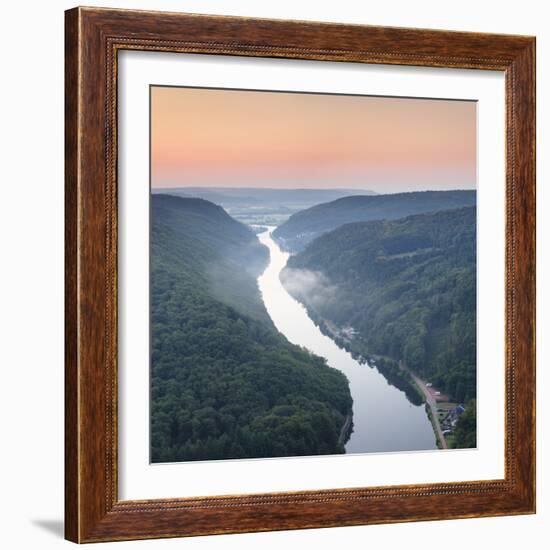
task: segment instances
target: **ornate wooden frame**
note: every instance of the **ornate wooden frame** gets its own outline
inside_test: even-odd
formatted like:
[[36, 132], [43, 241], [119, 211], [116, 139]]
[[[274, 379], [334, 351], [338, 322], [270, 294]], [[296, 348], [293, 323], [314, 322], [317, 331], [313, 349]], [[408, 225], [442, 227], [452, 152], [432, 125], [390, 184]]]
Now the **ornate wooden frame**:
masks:
[[[66, 12], [66, 272], [66, 538], [76, 542], [86, 542], [366, 524], [533, 513], [535, 506], [535, 37], [301, 22], [76, 7]], [[471, 482], [329, 490], [243, 496], [203, 497], [168, 500], [119, 501], [117, 494], [117, 172], [117, 52], [124, 49], [408, 65], [504, 71], [506, 86], [506, 403], [505, 478]]]

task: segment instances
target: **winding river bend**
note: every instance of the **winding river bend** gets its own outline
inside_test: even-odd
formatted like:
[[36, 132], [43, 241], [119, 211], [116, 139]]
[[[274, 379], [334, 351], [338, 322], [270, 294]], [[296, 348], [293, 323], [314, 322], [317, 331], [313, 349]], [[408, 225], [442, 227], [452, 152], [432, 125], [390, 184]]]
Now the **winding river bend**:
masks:
[[353, 400], [353, 431], [345, 447], [347, 453], [384, 452], [437, 449], [435, 435], [423, 405], [417, 406], [410, 403], [404, 393], [391, 385], [376, 369], [355, 360], [350, 353], [342, 349], [330, 338], [322, 333], [309, 317], [304, 306], [287, 293], [279, 278], [279, 274], [286, 265], [289, 254], [282, 251], [272, 238], [271, 233], [274, 227], [258, 235], [259, 240], [270, 249], [270, 262], [264, 273], [257, 279], [265, 306], [276, 327], [290, 342], [304, 347], [327, 360], [328, 365], [341, 371], [348, 379]]

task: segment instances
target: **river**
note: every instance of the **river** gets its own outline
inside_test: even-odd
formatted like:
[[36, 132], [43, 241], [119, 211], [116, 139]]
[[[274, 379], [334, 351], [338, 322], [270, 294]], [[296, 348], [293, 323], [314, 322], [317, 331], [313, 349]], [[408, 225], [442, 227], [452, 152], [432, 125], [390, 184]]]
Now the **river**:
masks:
[[258, 235], [260, 242], [267, 246], [270, 252], [270, 262], [264, 273], [257, 279], [265, 306], [277, 329], [292, 343], [304, 347], [327, 360], [328, 365], [341, 371], [348, 379], [353, 400], [353, 432], [345, 446], [347, 453], [386, 452], [437, 449], [433, 428], [423, 405], [419, 406], [412, 405], [403, 392], [390, 385], [384, 377], [374, 368], [356, 361], [349, 352], [340, 348], [331, 338], [323, 334], [310, 318], [304, 306], [287, 293], [279, 278], [280, 273], [287, 263], [289, 254], [282, 251], [271, 237], [271, 229]]

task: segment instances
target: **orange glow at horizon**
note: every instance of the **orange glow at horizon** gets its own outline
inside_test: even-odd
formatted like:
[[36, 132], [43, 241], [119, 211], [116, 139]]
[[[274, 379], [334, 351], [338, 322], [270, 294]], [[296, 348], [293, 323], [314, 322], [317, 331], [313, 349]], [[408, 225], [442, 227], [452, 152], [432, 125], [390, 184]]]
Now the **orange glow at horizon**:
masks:
[[377, 182], [383, 187], [386, 181], [392, 181], [397, 190], [415, 190], [433, 180], [441, 188], [476, 188], [476, 106], [475, 102], [379, 97], [167, 87], [154, 86], [151, 90], [151, 162], [153, 187], [202, 186], [229, 187], [374, 187]]

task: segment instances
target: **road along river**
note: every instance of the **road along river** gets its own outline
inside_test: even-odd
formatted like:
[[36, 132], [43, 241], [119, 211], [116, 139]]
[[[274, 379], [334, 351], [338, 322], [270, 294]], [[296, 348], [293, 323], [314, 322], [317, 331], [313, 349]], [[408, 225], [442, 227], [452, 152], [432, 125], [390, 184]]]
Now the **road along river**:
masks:
[[329, 337], [323, 334], [308, 316], [306, 309], [287, 292], [280, 281], [279, 275], [287, 262], [289, 254], [282, 251], [271, 236], [271, 229], [258, 235], [260, 242], [267, 246], [270, 252], [270, 263], [262, 275], [257, 279], [265, 306], [277, 329], [292, 343], [304, 347], [327, 360], [328, 365], [341, 371], [348, 379], [353, 400], [353, 432], [345, 446], [347, 453], [384, 452], [437, 449], [435, 435], [430, 421], [425, 411], [424, 405], [416, 406], [410, 403], [404, 393], [391, 385], [376, 369], [355, 360], [350, 353], [342, 349]]

